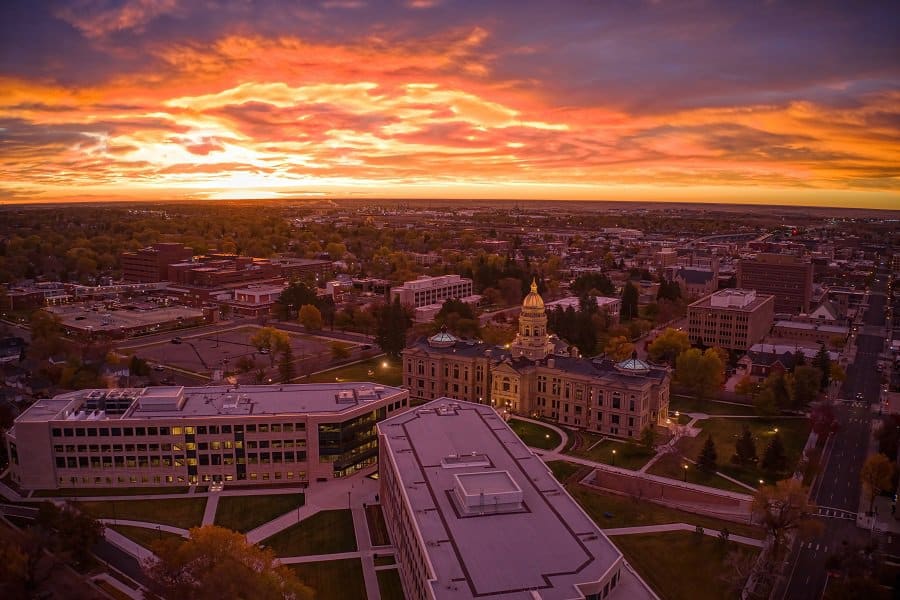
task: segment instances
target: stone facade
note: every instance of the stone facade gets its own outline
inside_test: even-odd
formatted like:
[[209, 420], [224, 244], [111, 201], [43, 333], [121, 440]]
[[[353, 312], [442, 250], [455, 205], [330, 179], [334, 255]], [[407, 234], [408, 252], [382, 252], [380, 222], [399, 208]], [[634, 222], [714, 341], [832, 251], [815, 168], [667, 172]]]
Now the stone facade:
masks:
[[489, 345], [479, 341], [461, 340], [445, 332], [414, 343], [403, 351], [403, 387], [409, 390], [412, 400], [426, 401], [446, 397], [491, 405], [515, 413], [547, 418], [563, 424], [615, 436], [634, 438], [648, 425], [665, 425], [668, 414], [670, 375], [666, 369], [653, 366], [635, 358], [616, 364], [609, 360], [571, 357], [561, 342], [547, 331], [543, 302], [534, 287], [524, 301], [517, 339], [507, 348]]

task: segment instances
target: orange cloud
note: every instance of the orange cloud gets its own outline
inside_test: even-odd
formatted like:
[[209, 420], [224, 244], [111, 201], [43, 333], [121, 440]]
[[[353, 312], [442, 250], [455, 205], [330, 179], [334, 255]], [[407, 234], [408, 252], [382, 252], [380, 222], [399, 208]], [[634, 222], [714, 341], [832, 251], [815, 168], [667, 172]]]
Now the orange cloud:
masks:
[[[227, 36], [208, 44], [169, 44], [150, 48], [161, 64], [84, 87], [68, 87], [12, 78], [0, 80], [0, 187], [14, 197], [59, 198], [78, 192], [115, 196], [256, 197], [304, 193], [321, 194], [362, 193], [375, 196], [436, 196], [683, 199], [693, 192], [697, 199], [806, 200], [812, 192], [835, 199], [866, 198], [871, 205], [898, 203], [900, 156], [896, 110], [900, 94], [869, 95], [853, 108], [832, 108], [807, 102], [682, 110], [653, 115], [631, 114], [601, 105], [573, 108], [547, 91], [523, 82], [491, 79], [493, 57], [483, 49], [490, 34], [478, 27], [420, 40], [399, 41], [372, 37], [359, 44], [330, 44], [289, 37]], [[93, 33], [138, 26], [176, 5], [136, 2], [131, 9], [92, 21]]]

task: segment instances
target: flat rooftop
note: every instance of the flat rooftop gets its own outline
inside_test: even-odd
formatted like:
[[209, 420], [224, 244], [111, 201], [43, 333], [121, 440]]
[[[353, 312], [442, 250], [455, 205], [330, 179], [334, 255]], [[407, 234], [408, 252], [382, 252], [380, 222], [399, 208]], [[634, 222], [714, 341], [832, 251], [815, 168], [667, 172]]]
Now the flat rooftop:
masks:
[[753, 290], [733, 289], [724, 289], [713, 293], [698, 300], [689, 305], [692, 308], [700, 308], [735, 311], [742, 312], [749, 312], [754, 310], [770, 299], [775, 297], [771, 295], [759, 294]]
[[[494, 600], [531, 599], [534, 590], [542, 600], [566, 600], [580, 597], [576, 584], [598, 581], [620, 564], [621, 554], [561, 486], [543, 462], [529, 450], [491, 407], [443, 398], [379, 423], [380, 442], [395, 464], [436, 578], [430, 583], [438, 599], [488, 598]], [[468, 506], [461, 505], [461, 494], [470, 500]]]
[[179, 306], [152, 308], [118, 308], [113, 311], [98, 305], [85, 305], [63, 305], [44, 308], [48, 311], [58, 316], [64, 326], [74, 329], [98, 331], [117, 331], [121, 328], [129, 329], [176, 321], [180, 319], [194, 319], [203, 317], [203, 312], [197, 309]]
[[[82, 390], [38, 401], [19, 416], [17, 422], [63, 421], [67, 422], [142, 419], [175, 419], [205, 417], [235, 417], [302, 414], [337, 414], [379, 400], [404, 393], [400, 388], [366, 383], [342, 383], [198, 387], [160, 386], [144, 388]], [[129, 406], [120, 414], [109, 414], [91, 407], [113, 402], [122, 402]]]

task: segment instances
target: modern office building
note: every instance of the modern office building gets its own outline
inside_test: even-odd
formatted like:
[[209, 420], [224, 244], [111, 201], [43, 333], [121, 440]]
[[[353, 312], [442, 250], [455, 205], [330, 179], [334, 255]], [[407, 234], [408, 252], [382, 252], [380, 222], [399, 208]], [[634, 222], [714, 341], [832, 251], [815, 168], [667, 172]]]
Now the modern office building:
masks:
[[655, 597], [626, 566], [619, 551], [558, 482], [545, 464], [529, 450], [491, 406], [442, 398], [378, 423], [381, 500], [387, 526], [396, 550], [398, 569], [406, 598], [410, 600], [478, 599], [491, 600], [649, 599]]
[[122, 271], [122, 276], [125, 281], [147, 283], [165, 281], [167, 277], [168, 264], [189, 260], [193, 254], [192, 249], [179, 243], [158, 243], [132, 252], [123, 252], [120, 256], [120, 264]]
[[768, 333], [774, 321], [774, 296], [764, 295], [752, 290], [736, 289], [723, 289], [688, 305], [688, 335], [692, 344], [723, 348], [723, 349], [745, 351], [752, 345], [761, 341]]
[[809, 259], [787, 254], [777, 254], [761, 253], [753, 257], [742, 258], [738, 263], [737, 276], [737, 284], [738, 288], [756, 291], [761, 294], [769, 294], [775, 297], [774, 312], [796, 314], [809, 312], [813, 285], [813, 266]]
[[433, 277], [424, 276], [413, 280], [405, 282], [402, 286], [398, 286], [391, 289], [391, 300], [399, 297], [400, 303], [413, 309], [435, 304], [441, 304], [448, 299], [462, 299], [473, 295], [473, 283], [471, 279], [463, 278], [458, 275], [445, 275]]
[[196, 387], [156, 387], [132, 389], [80, 390], [37, 402], [21, 414], [6, 435], [12, 481], [25, 490], [38, 489], [190, 485], [216, 481], [239, 485], [306, 482], [349, 476], [377, 462], [376, 422], [408, 409], [408, 393], [401, 389], [365, 383]]
[[544, 302], [533, 283], [532, 291], [524, 298], [517, 337], [507, 348], [478, 342], [460, 340], [445, 331], [414, 343], [403, 351], [403, 383], [414, 399], [429, 400], [445, 397], [493, 405], [514, 412], [552, 419], [565, 425], [583, 428], [609, 435], [636, 438], [647, 425], [663, 425], [668, 415], [670, 376], [666, 369], [651, 366], [635, 357], [615, 364], [611, 360], [583, 358], [571, 354], [566, 343], [548, 332]]

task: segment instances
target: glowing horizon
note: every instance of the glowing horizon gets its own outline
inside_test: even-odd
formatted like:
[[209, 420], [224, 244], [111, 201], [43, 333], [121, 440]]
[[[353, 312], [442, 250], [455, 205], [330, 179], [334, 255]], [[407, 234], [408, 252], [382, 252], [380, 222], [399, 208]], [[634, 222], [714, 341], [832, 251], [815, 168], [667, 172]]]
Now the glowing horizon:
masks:
[[262, 0], [254, 6], [212, 2], [203, 9], [175, 0], [81, 0], [77, 10], [64, 1], [43, 11], [13, 1], [5, 8], [0, 73], [0, 202], [225, 199], [329, 197], [476, 199], [624, 200], [900, 208], [900, 67], [894, 58], [900, 50], [881, 10], [814, 15], [773, 6], [714, 5], [681, 9], [653, 2], [627, 7], [588, 7], [574, 3], [552, 13], [544, 3], [522, 3], [512, 15], [496, 6], [419, 0], [410, 4], [335, 0], [305, 4]]

